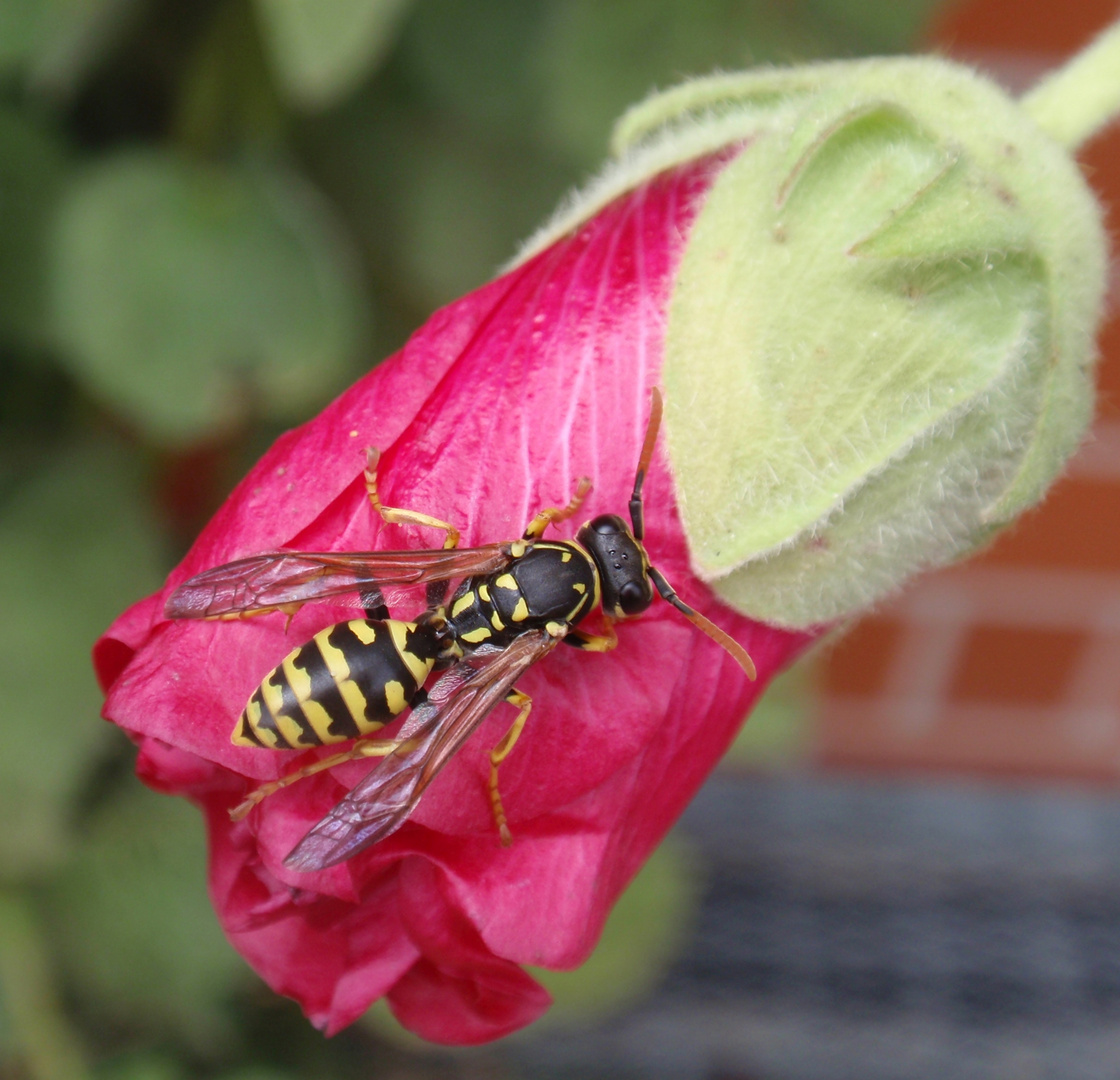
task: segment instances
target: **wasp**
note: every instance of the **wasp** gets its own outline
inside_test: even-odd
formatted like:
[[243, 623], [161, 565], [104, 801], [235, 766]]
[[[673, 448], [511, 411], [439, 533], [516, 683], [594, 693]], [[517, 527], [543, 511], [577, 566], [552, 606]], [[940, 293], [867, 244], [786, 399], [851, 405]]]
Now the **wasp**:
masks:
[[[187, 580], [170, 596], [165, 609], [168, 618], [232, 619], [283, 611], [289, 618], [306, 602], [358, 593], [367, 617], [331, 625], [292, 652], [264, 678], [243, 711], [230, 738], [241, 746], [298, 750], [351, 740], [353, 745], [255, 789], [230, 815], [237, 821], [273, 792], [315, 773], [361, 757], [383, 759], [291, 850], [284, 863], [295, 870], [316, 871], [343, 861], [398, 829], [414, 810], [427, 786], [493, 709], [505, 700], [519, 709], [512, 726], [490, 754], [489, 799], [502, 844], [509, 845], [511, 836], [498, 787], [498, 768], [513, 749], [531, 711], [533, 701], [515, 687], [522, 675], [561, 642], [601, 653], [618, 645], [613, 622], [645, 612], [657, 593], [730, 653], [753, 680], [754, 664], [740, 644], [684, 602], [650, 561], [645, 550], [642, 489], [659, 430], [663, 402], [656, 387], [629, 506], [630, 525], [613, 513], [596, 516], [579, 529], [574, 540], [545, 540], [545, 530], [575, 515], [592, 487], [584, 477], [568, 505], [540, 510], [517, 540], [461, 549], [455, 526], [418, 512], [383, 506], [377, 491], [377, 451], [368, 449], [365, 481], [370, 504], [386, 523], [426, 525], [446, 533], [441, 549], [342, 553], [268, 552], [218, 566]], [[390, 618], [380, 587], [426, 585], [428, 607], [411, 621]], [[411, 710], [392, 740], [373, 736], [407, 710]], [[598, 608], [604, 633], [591, 633], [577, 625]], [[449, 601], [450, 582], [462, 579]]]

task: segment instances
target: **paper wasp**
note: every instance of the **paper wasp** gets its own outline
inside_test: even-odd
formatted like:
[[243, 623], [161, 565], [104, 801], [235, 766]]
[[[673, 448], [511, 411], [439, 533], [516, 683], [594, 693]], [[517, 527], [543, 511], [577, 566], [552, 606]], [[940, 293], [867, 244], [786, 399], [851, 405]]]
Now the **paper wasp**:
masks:
[[[608, 651], [618, 644], [612, 622], [647, 610], [656, 591], [732, 655], [752, 679], [756, 673], [750, 657], [736, 641], [682, 601], [648, 559], [644, 546], [642, 487], [660, 427], [661, 398], [656, 388], [629, 507], [630, 527], [618, 515], [601, 515], [584, 524], [574, 540], [545, 541], [545, 528], [574, 516], [591, 487], [585, 478], [566, 507], [541, 510], [518, 540], [460, 549], [455, 527], [421, 513], [382, 506], [376, 488], [377, 451], [369, 450], [365, 481], [372, 506], [386, 522], [420, 524], [446, 532], [442, 549], [343, 553], [268, 552], [207, 570], [182, 584], [166, 603], [168, 618], [230, 619], [281, 611], [291, 616], [303, 603], [358, 592], [368, 617], [330, 626], [290, 653], [253, 693], [231, 737], [236, 744], [277, 749], [301, 749], [353, 739], [353, 746], [256, 789], [232, 813], [236, 820], [271, 793], [315, 772], [361, 757], [384, 757], [301, 841], [284, 860], [289, 867], [307, 872], [335, 865], [398, 829], [410, 815], [430, 781], [503, 699], [520, 709], [510, 729], [490, 754], [489, 797], [503, 844], [511, 839], [498, 789], [497, 768], [513, 748], [529, 714], [532, 700], [515, 688], [518, 678], [562, 641], [590, 651]], [[429, 608], [409, 622], [390, 618], [379, 586], [426, 584]], [[576, 625], [600, 605], [607, 633], [590, 634]], [[394, 739], [375, 739], [370, 736], [411, 707]], [[450, 580], [464, 579], [447, 602]]]

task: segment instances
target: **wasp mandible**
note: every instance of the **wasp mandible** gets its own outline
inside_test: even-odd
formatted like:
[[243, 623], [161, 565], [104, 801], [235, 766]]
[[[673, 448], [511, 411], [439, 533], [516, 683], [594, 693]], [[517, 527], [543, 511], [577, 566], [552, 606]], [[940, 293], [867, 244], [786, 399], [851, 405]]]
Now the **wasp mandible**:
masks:
[[[649, 561], [645, 548], [642, 489], [659, 430], [663, 402], [656, 387], [629, 506], [630, 526], [616, 514], [599, 515], [580, 527], [574, 540], [543, 540], [546, 529], [575, 515], [591, 488], [585, 477], [567, 506], [540, 510], [518, 540], [459, 549], [459, 532], [450, 524], [418, 512], [383, 506], [377, 491], [377, 451], [367, 450], [366, 485], [370, 502], [385, 522], [425, 525], [446, 533], [442, 549], [343, 553], [267, 552], [210, 569], [188, 580], [172, 593], [164, 611], [169, 618], [231, 619], [281, 611], [290, 617], [303, 603], [353, 593], [360, 595], [367, 617], [330, 625], [291, 653], [264, 678], [242, 712], [231, 738], [235, 744], [272, 749], [300, 749], [353, 740], [352, 746], [257, 788], [230, 814], [238, 820], [270, 794], [312, 774], [360, 757], [383, 758], [288, 854], [285, 865], [308, 872], [337, 864], [397, 830], [411, 814], [429, 783], [491, 711], [504, 700], [519, 709], [512, 726], [490, 754], [489, 799], [503, 845], [512, 840], [498, 788], [498, 767], [512, 750], [532, 709], [531, 698], [515, 688], [519, 677], [561, 642], [602, 653], [618, 645], [613, 622], [646, 611], [656, 592], [734, 657], [750, 678], [756, 677], [753, 662], [739, 643], [685, 603]], [[411, 622], [390, 618], [380, 586], [426, 584], [428, 608]], [[600, 607], [606, 633], [588, 633], [576, 624]], [[407, 710], [411, 710], [392, 740], [372, 737]], [[463, 578], [448, 602], [450, 581]]]

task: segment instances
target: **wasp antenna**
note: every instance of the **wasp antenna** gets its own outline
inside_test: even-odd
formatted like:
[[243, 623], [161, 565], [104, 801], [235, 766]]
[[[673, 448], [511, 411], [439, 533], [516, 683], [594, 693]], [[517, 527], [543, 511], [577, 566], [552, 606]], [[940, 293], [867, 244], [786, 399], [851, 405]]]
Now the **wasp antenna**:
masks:
[[751, 658], [744, 648], [733, 638], [705, 617], [683, 602], [672, 587], [660, 572], [651, 566], [647, 572], [662, 597], [683, 614], [689, 621], [724, 648], [739, 664], [751, 680], [756, 679], [756, 668]]
[[643, 539], [644, 529], [642, 494], [642, 487], [652, 456], [659, 430], [662, 412], [662, 396], [656, 385], [651, 392], [651, 408], [643, 445], [639, 461], [633, 490], [629, 503], [629, 508], [634, 537], [639, 541]]

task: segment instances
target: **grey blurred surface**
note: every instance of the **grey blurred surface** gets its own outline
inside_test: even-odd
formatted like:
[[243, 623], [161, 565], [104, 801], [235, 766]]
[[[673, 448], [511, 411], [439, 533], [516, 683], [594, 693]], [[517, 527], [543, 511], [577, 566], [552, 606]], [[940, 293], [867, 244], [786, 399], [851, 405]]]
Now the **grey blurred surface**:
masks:
[[551, 1034], [522, 1049], [519, 1056], [531, 1075], [777, 1080], [1116, 1080], [1120, 1073], [1120, 799], [1103, 792], [942, 782], [793, 779], [715, 779], [700, 794], [681, 826], [701, 852], [707, 883], [692, 945], [645, 1008], [590, 1032]]

